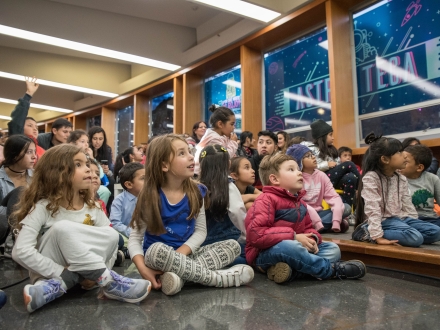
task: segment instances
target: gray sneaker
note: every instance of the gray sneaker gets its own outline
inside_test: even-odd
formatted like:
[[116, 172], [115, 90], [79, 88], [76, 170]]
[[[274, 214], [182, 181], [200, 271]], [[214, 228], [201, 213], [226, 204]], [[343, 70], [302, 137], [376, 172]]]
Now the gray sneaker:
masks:
[[131, 303], [136, 303], [141, 301], [145, 299], [149, 293], [151, 289], [151, 284], [148, 280], [140, 279], [133, 279], [122, 276], [113, 271], [110, 271], [111, 275], [113, 279], [108, 283], [104, 286], [102, 291], [104, 295], [108, 298]]
[[182, 288], [184, 284], [184, 282], [179, 276], [174, 273], [170, 272], [165, 272], [164, 274], [160, 276], [161, 283], [162, 285], [161, 289], [164, 294], [169, 295], [174, 295], [181, 291]]
[[215, 271], [217, 279], [215, 287], [223, 287], [223, 288], [236, 286], [237, 287], [249, 283], [253, 280], [254, 276], [254, 272], [251, 266], [239, 264], [232, 267], [228, 269], [219, 270]]
[[31, 313], [40, 308], [46, 304], [62, 296], [66, 292], [61, 286], [61, 282], [53, 279], [48, 280], [43, 280], [39, 281], [34, 285], [26, 285], [23, 291], [24, 299], [26, 307], [29, 313]]

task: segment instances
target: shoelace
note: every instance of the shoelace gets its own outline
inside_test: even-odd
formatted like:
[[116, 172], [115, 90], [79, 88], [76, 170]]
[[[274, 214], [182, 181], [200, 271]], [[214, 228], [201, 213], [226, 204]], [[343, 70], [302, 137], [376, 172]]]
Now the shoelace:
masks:
[[219, 274], [217, 274], [217, 279], [218, 287], [225, 287], [223, 288], [234, 286], [239, 287], [240, 285], [240, 276], [239, 272], [235, 271], [236, 272], [231, 272]]
[[67, 293], [66, 292], [61, 286], [61, 283], [52, 279], [48, 280], [45, 282], [49, 285], [45, 285], [43, 286], [44, 294], [45, 298], [46, 296], [47, 302], [54, 300], [59, 292], [62, 291], [63, 293]]
[[113, 278], [116, 282], [122, 285], [129, 285], [134, 283], [132, 279], [122, 276], [113, 271], [110, 271]]
[[340, 270], [344, 269], [345, 271], [345, 266], [339, 262], [337, 262], [334, 264], [335, 276], [336, 277], [340, 279], [342, 279], [342, 277], [344, 273], [344, 272]]

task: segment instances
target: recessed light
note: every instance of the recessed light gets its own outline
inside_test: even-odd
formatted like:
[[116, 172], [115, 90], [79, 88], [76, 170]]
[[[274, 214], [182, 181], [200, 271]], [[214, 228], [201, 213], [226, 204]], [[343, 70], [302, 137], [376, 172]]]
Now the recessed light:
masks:
[[[40, 79], [36, 79], [38, 84], [43, 85], [70, 90], [76, 91], [89, 94], [99, 95], [107, 97], [113, 98], [118, 96], [118, 94], [92, 89], [71, 85]], [[26, 76], [18, 75], [14, 74], [0, 71], [0, 77], [17, 80], [24, 81]]]
[[0, 34], [8, 35], [10, 36], [51, 45], [97, 55], [105, 57], [117, 59], [125, 61], [163, 69], [173, 71], [179, 69], [180, 66], [143, 57], [139, 56], [94, 46], [68, 40], [49, 36], [3, 25], [0, 25]]
[[[46, 110], [60, 112], [67, 113], [71, 113], [74, 111], [72, 110], [61, 108], [50, 106], [31, 103], [30, 107], [32, 108], [36, 108]], [[17, 104], [17, 101], [15, 100], [0, 98], [0, 102], [4, 103], [13, 104]]]
[[240, 0], [228, 0], [224, 1], [214, 0], [190, 0], [190, 1], [202, 3], [210, 6], [228, 11], [247, 17], [252, 18], [259, 21], [268, 22], [272, 20], [281, 15], [280, 13]]

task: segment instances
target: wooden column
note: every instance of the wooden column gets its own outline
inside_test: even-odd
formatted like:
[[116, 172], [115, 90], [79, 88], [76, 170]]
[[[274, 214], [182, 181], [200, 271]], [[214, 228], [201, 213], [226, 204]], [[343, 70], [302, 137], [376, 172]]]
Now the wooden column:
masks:
[[115, 144], [116, 122], [116, 110], [112, 108], [104, 107], [102, 107], [101, 112], [101, 126], [104, 130], [106, 133], [107, 140], [107, 144], [112, 148], [113, 154], [115, 151]]
[[142, 143], [148, 142], [150, 126], [149, 127], [150, 119], [150, 115], [149, 102], [148, 97], [138, 94], [134, 96], [134, 126], [133, 124], [134, 141], [133, 139], [135, 145], [138, 145]]
[[261, 70], [262, 66], [262, 56], [261, 52], [242, 45], [240, 48], [241, 74], [241, 104], [242, 126], [242, 131], [250, 131], [256, 134], [262, 130], [262, 121], [263, 116], [262, 111], [262, 74]]
[[[173, 133], [180, 134], [184, 133], [183, 122], [184, 113], [183, 96], [183, 78], [184, 77], [180, 76], [173, 79], [174, 102], [173, 127], [174, 126]], [[191, 135], [191, 131], [186, 132]]]
[[47, 133], [51, 133], [52, 131], [52, 126], [53, 122], [49, 122], [51, 123], [46, 123], [45, 126], [45, 132]]
[[86, 130], [87, 126], [87, 118], [84, 116], [75, 116], [71, 118], [73, 118], [73, 122], [72, 123], [74, 127], [74, 130], [83, 129], [81, 130]]
[[192, 127], [195, 122], [199, 121], [203, 118], [202, 111], [202, 93], [203, 79], [198, 76], [190, 74], [184, 74], [183, 77], [183, 133], [192, 134]]
[[331, 105], [332, 125], [335, 139], [334, 144], [339, 147], [344, 145], [355, 149], [357, 139], [356, 135], [354, 105], [353, 77], [352, 68], [352, 46], [350, 43], [351, 36], [350, 15], [349, 9], [339, 1], [335, 0], [328, 0], [326, 3], [326, 19], [327, 23], [329, 68], [331, 95]]

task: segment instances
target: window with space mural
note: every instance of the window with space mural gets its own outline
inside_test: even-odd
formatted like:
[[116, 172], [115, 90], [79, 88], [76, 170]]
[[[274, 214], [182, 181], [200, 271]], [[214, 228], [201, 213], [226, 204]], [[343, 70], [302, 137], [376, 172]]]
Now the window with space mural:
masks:
[[394, 0], [392, 1], [382, 1], [358, 13], [353, 16], [358, 100], [358, 111], [360, 122], [361, 140], [371, 131], [386, 135], [394, 135], [399, 139], [410, 135], [421, 136], [440, 134], [440, 1], [418, 0]]
[[174, 94], [175, 93], [172, 92], [156, 97], [151, 100], [151, 107], [152, 111], [151, 116], [151, 126], [150, 136], [155, 136], [172, 133], [174, 128], [173, 121], [174, 107], [173, 103], [174, 99]]
[[118, 110], [116, 114], [116, 123], [115, 146], [115, 156], [122, 152], [133, 145], [133, 123], [134, 109], [132, 105], [125, 108]]
[[207, 110], [213, 103], [217, 106], [223, 106], [229, 108], [234, 112], [236, 119], [235, 131], [237, 134], [241, 133], [241, 70], [239, 65], [229, 70], [225, 71], [206, 79], [205, 82], [205, 120], [209, 125], [209, 120], [211, 113]]
[[265, 54], [264, 61], [266, 108], [266, 129], [274, 131], [284, 130], [291, 132], [306, 130], [313, 121], [320, 119], [331, 122], [330, 80], [329, 75], [327, 30], [324, 28], [311, 34]]

